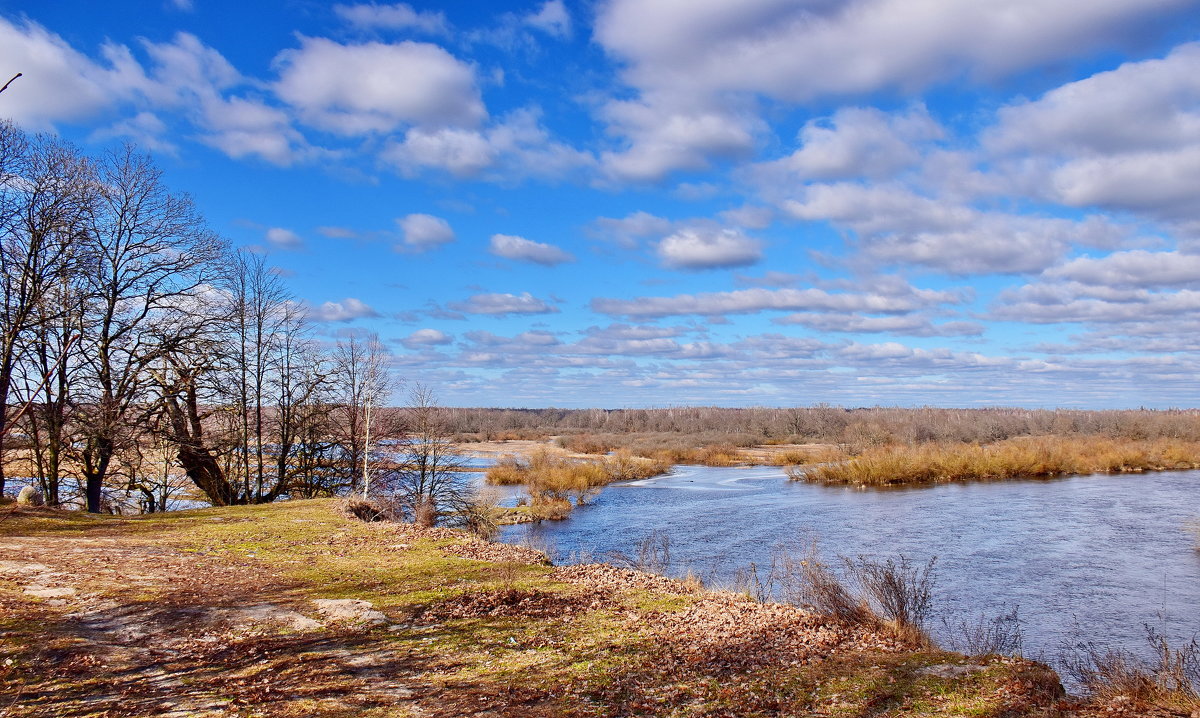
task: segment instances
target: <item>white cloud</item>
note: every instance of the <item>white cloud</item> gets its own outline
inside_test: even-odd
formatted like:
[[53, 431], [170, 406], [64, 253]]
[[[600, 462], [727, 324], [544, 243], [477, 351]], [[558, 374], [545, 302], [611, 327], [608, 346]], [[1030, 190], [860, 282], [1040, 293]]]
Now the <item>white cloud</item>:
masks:
[[1200, 42], [1178, 46], [1164, 58], [1135, 61], [1056, 88], [1035, 100], [1014, 104], [999, 110], [996, 125], [983, 134], [984, 145], [992, 154], [1026, 160], [1018, 165], [1024, 180], [1048, 199], [1079, 207], [1092, 206], [1146, 213], [1155, 218], [1196, 220], [1200, 213], [1194, 200], [1196, 187], [1200, 182], [1200, 75], [1195, 69], [1200, 62]]
[[423, 250], [454, 241], [455, 234], [451, 226], [445, 219], [428, 214], [414, 213], [396, 220], [402, 232], [404, 246], [414, 249]]
[[1102, 72], [1051, 90], [1036, 100], [1017, 103], [1003, 108], [998, 113], [996, 126], [984, 132], [984, 141], [991, 150], [999, 152], [1034, 150], [1056, 154], [1094, 153], [1104, 155], [1128, 151], [1149, 151], [1168, 150], [1200, 141], [1200, 74], [1195, 71], [1200, 62], [1200, 43], [1187, 43], [1176, 48], [1164, 58], [1125, 63], [1113, 70]]
[[514, 260], [530, 262], [547, 266], [552, 266], [574, 260], [574, 256], [558, 247], [545, 243], [537, 242], [513, 235], [496, 234], [491, 237], [488, 250], [494, 255]]
[[670, 220], [642, 211], [636, 211], [622, 218], [599, 217], [593, 224], [592, 233], [597, 237], [614, 242], [623, 247], [632, 248], [645, 238], [664, 236], [671, 231], [672, 224]]
[[839, 183], [804, 187], [802, 200], [785, 201], [782, 208], [794, 218], [811, 221], [827, 221], [854, 231], [867, 255], [878, 262], [922, 265], [959, 275], [1028, 273], [1040, 271], [1056, 262], [1072, 244], [1112, 247], [1128, 234], [1127, 230], [1100, 216], [1079, 221], [976, 210], [966, 206], [917, 195], [898, 185], [866, 185]]
[[174, 156], [178, 154], [178, 146], [163, 137], [168, 133], [168, 127], [159, 116], [150, 112], [144, 111], [118, 121], [109, 127], [96, 130], [91, 136], [92, 141], [103, 141], [115, 138], [121, 138], [131, 141], [142, 150]]
[[346, 298], [339, 302], [326, 302], [310, 310], [310, 316], [317, 321], [330, 322], [347, 322], [361, 318], [375, 318], [381, 316], [377, 311], [360, 300], [355, 298]]
[[141, 69], [129, 56], [126, 48], [107, 44], [103, 50], [108, 66], [101, 65], [72, 48], [63, 38], [34, 22], [26, 20], [18, 25], [0, 16], [0, 65], [6, 72], [0, 83], [6, 82], [19, 71], [24, 75], [12, 83], [3, 95], [3, 114], [28, 129], [47, 129], [57, 122], [83, 119], [96, 114], [128, 96], [130, 80], [141, 81]]
[[640, 297], [630, 300], [601, 298], [593, 299], [591, 305], [593, 310], [608, 315], [647, 318], [686, 315], [716, 315], [753, 313], [770, 310], [801, 311], [852, 311], [888, 314], [901, 314], [941, 304], [956, 304], [963, 301], [963, 296], [956, 292], [908, 288], [908, 292], [872, 293], [833, 293], [814, 288], [804, 289], [774, 289], [754, 288], [724, 292], [685, 294], [668, 297]]
[[798, 103], [826, 93], [841, 96], [891, 88], [910, 90], [963, 73], [997, 76], [1085, 52], [1120, 38], [1132, 21], [1188, 5], [1187, 0], [1104, 0], [1081, 5], [1044, 3], [1039, 0], [946, 0], [914, 3], [910, 0], [858, 0], [851, 2], [796, 2], [792, 0], [611, 0], [602, 6], [596, 21], [596, 39], [613, 54], [629, 63], [627, 78], [637, 88], [685, 88], [700, 92], [731, 90], [757, 92]]
[[341, 20], [361, 29], [378, 29], [395, 30], [410, 29], [436, 35], [448, 33], [448, 27], [444, 13], [438, 12], [418, 11], [406, 3], [386, 4], [382, 5], [370, 3], [353, 5], [339, 4], [334, 6], [333, 11]]
[[455, 302], [448, 304], [449, 309], [470, 314], [501, 316], [511, 314], [538, 314], [555, 313], [559, 311], [557, 307], [533, 296], [527, 292], [517, 295], [506, 293], [490, 293], [476, 294], [461, 302]]
[[747, 266], [758, 262], [762, 257], [762, 243], [746, 235], [738, 229], [701, 226], [681, 229], [661, 240], [657, 247], [657, 253], [667, 267], [682, 269], [702, 269]]
[[442, 170], [461, 178], [482, 176], [502, 182], [511, 182], [528, 177], [560, 179], [577, 170], [592, 166], [595, 162], [591, 155], [554, 140], [538, 122], [539, 113], [526, 109], [516, 111], [504, 117], [502, 121], [486, 129], [441, 128], [437, 129], [413, 128], [406, 132], [403, 140], [390, 143], [382, 153], [382, 158], [406, 176], [413, 176], [426, 169]]
[[323, 38], [303, 37], [300, 48], [280, 52], [275, 61], [281, 75], [274, 88], [280, 98], [297, 108], [306, 122], [320, 128], [348, 135], [390, 131], [407, 124], [429, 128], [477, 126], [486, 116], [473, 68], [436, 45], [409, 41], [390, 44], [375, 42], [345, 45]]
[[447, 345], [453, 342], [453, 336], [439, 330], [428, 328], [423, 328], [415, 331], [400, 341], [403, 346], [411, 350], [418, 350], [434, 346], [442, 346]]
[[798, 325], [824, 332], [861, 333], [886, 333], [900, 335], [927, 337], [940, 336], [977, 336], [983, 333], [984, 327], [977, 322], [955, 321], [935, 324], [927, 317], [919, 315], [885, 316], [876, 317], [853, 314], [809, 312], [793, 314], [772, 320], [773, 323], [784, 325]]
[[[712, 157], [739, 156], [751, 149], [763, 128], [756, 118], [755, 98], [762, 97], [802, 104], [820, 97], [859, 96], [883, 90], [908, 92], [965, 75], [997, 77], [1110, 45], [1128, 34], [1128, 23], [1170, 16], [1166, 11], [1185, 7], [1191, 0], [1104, 0], [1080, 6], [1048, 3], [1037, 0], [948, 0], [912, 2], [908, 0], [863, 0], [799, 2], [792, 0], [608, 0], [599, 7], [594, 37], [622, 66], [622, 79], [638, 93], [633, 99], [613, 100], [601, 107], [600, 116], [627, 146], [602, 157], [610, 178], [656, 182], [671, 171], [703, 169]], [[815, 147], [804, 160], [831, 172], [832, 155], [821, 158]]]
[[601, 164], [606, 176], [619, 181], [657, 182], [674, 170], [700, 170], [708, 167], [712, 157], [734, 158], [747, 156], [756, 144], [756, 137], [765, 132], [765, 125], [731, 98], [725, 98], [723, 102], [696, 102], [696, 98], [684, 98], [675, 93], [655, 93], [641, 99], [612, 101], [602, 108], [601, 117], [610, 124], [609, 132], [623, 138], [624, 148], [601, 153]]
[[265, 238], [269, 246], [277, 249], [286, 250], [298, 250], [304, 248], [304, 242], [302, 238], [292, 230], [278, 227], [266, 229]]
[[850, 107], [839, 109], [829, 120], [810, 120], [799, 134], [800, 148], [788, 157], [760, 167], [760, 171], [802, 179], [847, 179], [863, 177], [878, 179], [891, 177], [901, 170], [914, 166], [921, 160], [920, 143], [941, 139], [944, 131], [930, 116], [924, 106], [917, 106], [901, 114], [888, 114], [873, 108]]
[[524, 18], [524, 23], [552, 36], [565, 39], [570, 37], [572, 33], [572, 25], [571, 18], [562, 0], [547, 0], [536, 13], [532, 13]]
[[1080, 257], [1045, 272], [1047, 278], [1060, 279], [1088, 284], [1119, 288], [1137, 288], [1183, 286], [1200, 284], [1200, 255], [1182, 254], [1174, 251], [1152, 252], [1140, 250], [1116, 252], [1101, 258]]

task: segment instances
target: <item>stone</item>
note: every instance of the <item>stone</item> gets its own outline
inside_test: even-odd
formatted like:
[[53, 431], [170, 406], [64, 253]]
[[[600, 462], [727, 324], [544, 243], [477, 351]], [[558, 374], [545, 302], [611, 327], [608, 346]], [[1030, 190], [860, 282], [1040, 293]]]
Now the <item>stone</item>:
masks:
[[387, 616], [374, 608], [373, 604], [367, 601], [356, 599], [317, 599], [313, 601], [319, 612], [331, 620], [344, 620], [374, 624], [379, 624], [388, 622]]
[[942, 678], [955, 678], [977, 672], [985, 669], [985, 666], [974, 664], [965, 664], [961, 665], [949, 664], [940, 664], [925, 667], [917, 671], [918, 675]]
[[41, 492], [35, 486], [29, 485], [21, 489], [17, 497], [17, 504], [27, 506], [44, 506], [44, 499]]

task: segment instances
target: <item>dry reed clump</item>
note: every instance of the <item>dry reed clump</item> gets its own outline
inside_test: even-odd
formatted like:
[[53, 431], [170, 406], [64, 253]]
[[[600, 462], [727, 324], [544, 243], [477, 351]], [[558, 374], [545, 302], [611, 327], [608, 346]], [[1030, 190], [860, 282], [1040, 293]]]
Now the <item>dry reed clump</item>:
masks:
[[1147, 626], [1147, 637], [1155, 657], [1149, 661], [1143, 660], [1128, 652], [1100, 648], [1091, 642], [1070, 646], [1062, 658], [1065, 671], [1082, 684], [1095, 702], [1112, 704], [1133, 703], [1128, 707], [1138, 710], [1150, 707], [1168, 709], [1174, 715], [1197, 715], [1200, 711], [1200, 640], [1194, 638], [1180, 648], [1172, 647], [1164, 636]]
[[614, 481], [645, 478], [669, 471], [669, 466], [662, 462], [636, 457], [626, 450], [619, 451], [614, 455], [599, 461], [570, 459], [560, 451], [543, 448], [524, 458], [508, 455], [501, 458], [487, 473], [487, 483], [501, 485], [525, 485], [530, 496], [529, 505], [535, 518], [556, 520], [564, 518], [570, 513], [573, 502], [576, 507], [582, 504], [602, 487]]
[[1119, 441], [1094, 437], [1041, 437], [1011, 439], [988, 445], [936, 443], [913, 446], [889, 446], [869, 450], [848, 461], [788, 471], [791, 478], [833, 483], [876, 485], [965, 481], [973, 479], [1004, 479], [1020, 477], [1046, 477], [1071, 474], [1200, 468], [1200, 442], [1171, 439]]

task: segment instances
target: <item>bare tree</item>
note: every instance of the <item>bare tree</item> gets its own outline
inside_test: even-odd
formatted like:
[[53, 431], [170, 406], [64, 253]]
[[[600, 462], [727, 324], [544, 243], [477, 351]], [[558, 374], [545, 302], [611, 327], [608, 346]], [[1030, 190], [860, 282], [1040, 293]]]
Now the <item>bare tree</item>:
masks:
[[[87, 276], [91, 311], [83, 355], [88, 397], [81, 403], [80, 420], [84, 430], [81, 457], [88, 511], [98, 511], [105, 478], [122, 439], [130, 436], [129, 428], [145, 418], [150, 401], [148, 369], [176, 347], [187, 345], [204, 322], [190, 322], [195, 297], [210, 288], [225, 245], [207, 229], [189, 197], [170, 194], [149, 158], [128, 147], [110, 155], [101, 163], [98, 210], [87, 229], [98, 255], [94, 271]], [[195, 379], [188, 370], [184, 384]]]
[[434, 394], [428, 387], [417, 385], [410, 390], [408, 403], [404, 410], [406, 432], [400, 466], [384, 475], [384, 485], [403, 518], [419, 525], [432, 526], [440, 522], [466, 524], [472, 520], [473, 492], [468, 475], [463, 472], [464, 458], [451, 439], [447, 413], [437, 404]]
[[[64, 288], [92, 255], [84, 226], [94, 212], [95, 182], [92, 165], [72, 147], [54, 139], [39, 137], [30, 142], [12, 123], [0, 123], [0, 321], [0, 493], [5, 482], [3, 465], [4, 439], [20, 416], [10, 416], [9, 408], [19, 361], [29, 349], [39, 349], [44, 360], [49, 359], [47, 345], [28, 341], [33, 332], [62, 318], [69, 304], [63, 299], [71, 293]], [[51, 382], [51, 370], [60, 366], [66, 358], [58, 353], [51, 361], [42, 361], [43, 373], [27, 372], [20, 388], [25, 408], [31, 408], [38, 393]], [[57, 348], [65, 353], [66, 344]]]
[[389, 416], [380, 411], [389, 400], [393, 389], [393, 381], [387, 366], [387, 351], [374, 333], [364, 338], [352, 335], [338, 344], [334, 354], [335, 380], [339, 397], [338, 428], [347, 474], [358, 477], [359, 486], [365, 496], [369, 495], [371, 479], [374, 473], [372, 451], [373, 443], [392, 436], [396, 433]]

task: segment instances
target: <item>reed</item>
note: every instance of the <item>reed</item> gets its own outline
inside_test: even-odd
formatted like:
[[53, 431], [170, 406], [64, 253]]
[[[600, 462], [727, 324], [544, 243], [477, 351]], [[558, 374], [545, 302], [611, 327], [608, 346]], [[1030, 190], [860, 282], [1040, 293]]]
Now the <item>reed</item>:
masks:
[[642, 479], [668, 472], [671, 465], [662, 461], [637, 457], [627, 450], [621, 450], [599, 460], [570, 458], [560, 451], [543, 448], [526, 457], [506, 455], [487, 471], [486, 482], [495, 485], [524, 485], [529, 492], [531, 512], [540, 518], [562, 519], [571, 509], [572, 502], [577, 506], [584, 503], [604, 486], [614, 481]]
[[951, 482], [1028, 477], [1049, 477], [1074, 474], [1135, 472], [1155, 470], [1200, 468], [1200, 442], [1175, 439], [1138, 440], [1115, 440], [1098, 437], [1072, 437], [1015, 438], [988, 444], [929, 443], [912, 446], [885, 446], [866, 450], [851, 460], [815, 466], [797, 467], [788, 470], [790, 478], [833, 484], [884, 485]]

